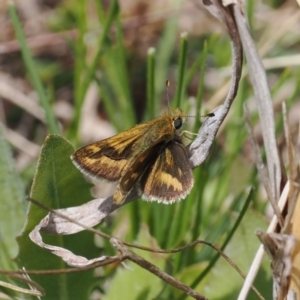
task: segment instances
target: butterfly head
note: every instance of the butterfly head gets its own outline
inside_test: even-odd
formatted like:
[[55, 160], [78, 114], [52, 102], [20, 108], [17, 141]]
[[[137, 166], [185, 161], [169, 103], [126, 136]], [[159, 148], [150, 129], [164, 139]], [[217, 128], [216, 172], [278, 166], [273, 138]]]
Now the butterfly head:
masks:
[[168, 112], [166, 114], [171, 118], [172, 122], [172, 124], [175, 130], [180, 130], [184, 123], [185, 123], [186, 117], [185, 113], [179, 108], [175, 109], [173, 108], [169, 108]]

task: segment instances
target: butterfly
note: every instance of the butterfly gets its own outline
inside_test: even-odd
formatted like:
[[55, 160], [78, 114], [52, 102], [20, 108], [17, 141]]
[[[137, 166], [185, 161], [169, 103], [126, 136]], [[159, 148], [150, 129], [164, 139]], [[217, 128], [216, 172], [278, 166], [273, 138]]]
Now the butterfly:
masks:
[[137, 187], [140, 194], [144, 200], [161, 202], [167, 204], [173, 203], [185, 198], [190, 192], [194, 183], [192, 171], [188, 157], [188, 153], [185, 146], [182, 141], [182, 136], [180, 130], [186, 119], [186, 116], [181, 109], [168, 108], [169, 110], [155, 119], [148, 122], [139, 124], [112, 137], [90, 144], [79, 149], [72, 154], [71, 158], [76, 167], [87, 176], [98, 179], [105, 179], [112, 182], [118, 182], [113, 197], [113, 201], [120, 206], [126, 199], [132, 190]]

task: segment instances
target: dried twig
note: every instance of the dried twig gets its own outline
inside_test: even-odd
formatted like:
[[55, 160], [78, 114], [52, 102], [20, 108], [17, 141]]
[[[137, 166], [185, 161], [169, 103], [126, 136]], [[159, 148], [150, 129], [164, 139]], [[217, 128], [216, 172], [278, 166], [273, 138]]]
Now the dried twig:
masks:
[[177, 280], [173, 277], [161, 270], [154, 265], [133, 252], [126, 248], [118, 239], [112, 237], [111, 241], [112, 245], [119, 251], [121, 255], [120, 258], [122, 260], [128, 259], [139, 265], [141, 267], [150, 272], [154, 274], [169, 284], [181, 290], [187, 294], [188, 295], [195, 299], [202, 300], [206, 300], [207, 298], [199, 294], [192, 289], [188, 286], [184, 284]]
[[210, 117], [205, 120], [200, 129], [197, 137], [189, 147], [190, 159], [191, 166], [195, 168], [200, 165], [208, 156], [215, 137], [229, 110], [236, 95], [242, 70], [242, 62], [243, 58], [241, 41], [239, 35], [233, 16], [231, 9], [224, 7], [218, 0], [203, 0], [203, 4], [207, 10], [220, 20], [227, 29], [231, 39], [232, 63], [232, 75], [229, 90], [223, 105], [220, 106], [213, 111], [215, 115], [214, 117]]

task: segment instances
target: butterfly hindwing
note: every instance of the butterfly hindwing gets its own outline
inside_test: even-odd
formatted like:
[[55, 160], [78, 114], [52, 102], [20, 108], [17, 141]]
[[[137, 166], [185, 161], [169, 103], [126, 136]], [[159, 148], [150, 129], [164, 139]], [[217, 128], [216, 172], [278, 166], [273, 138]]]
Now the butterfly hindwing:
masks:
[[147, 148], [146, 150], [139, 154], [129, 167], [127, 168], [126, 172], [119, 182], [116, 188], [114, 195], [114, 199], [115, 203], [122, 203], [132, 189], [137, 183], [142, 175], [149, 165], [155, 161], [159, 153], [165, 142], [156, 143], [158, 144], [153, 144], [152, 146]]
[[193, 177], [191, 168], [189, 163], [187, 150], [178, 136], [176, 138], [168, 142], [165, 146], [160, 149], [160, 152], [156, 158], [148, 167], [141, 177], [140, 187], [142, 192], [142, 197], [146, 200], [162, 202], [168, 204], [179, 200], [185, 198], [190, 191], [193, 185]]

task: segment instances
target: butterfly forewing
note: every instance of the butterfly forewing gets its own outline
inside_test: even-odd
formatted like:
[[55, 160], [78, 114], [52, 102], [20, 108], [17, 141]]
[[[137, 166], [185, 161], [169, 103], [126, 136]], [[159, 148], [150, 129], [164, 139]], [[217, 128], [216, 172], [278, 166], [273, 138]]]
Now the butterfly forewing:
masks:
[[111, 181], [115, 181], [121, 178], [132, 161], [136, 156], [136, 145], [142, 136], [148, 129], [147, 123], [140, 124], [122, 133], [101, 141], [83, 147], [76, 151], [71, 157], [74, 164], [86, 175], [95, 178], [105, 179]]
[[187, 151], [185, 147], [178, 136], [176, 138], [166, 143], [165, 147], [161, 148], [160, 152], [153, 163], [151, 163], [141, 177], [140, 185], [143, 199], [152, 201], [156, 201], [166, 203], [172, 203], [181, 199], [185, 198], [190, 191], [193, 185], [193, 177], [191, 168], [189, 164]]

